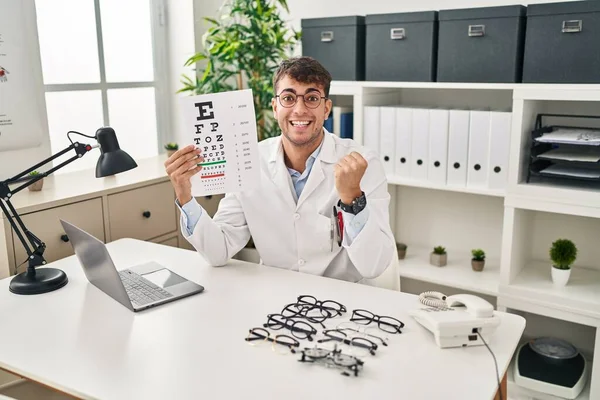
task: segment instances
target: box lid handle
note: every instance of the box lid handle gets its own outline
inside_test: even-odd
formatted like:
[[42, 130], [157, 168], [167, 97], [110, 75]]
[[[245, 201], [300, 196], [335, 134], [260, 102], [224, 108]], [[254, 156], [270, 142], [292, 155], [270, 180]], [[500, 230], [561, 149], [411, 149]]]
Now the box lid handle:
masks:
[[405, 39], [406, 35], [406, 33], [405, 28], [391, 28], [390, 31], [390, 39], [393, 40], [401, 40]]
[[480, 37], [485, 35], [485, 25], [481, 24], [482, 25], [469, 25], [468, 30], [468, 36], [471, 37]]
[[582, 31], [582, 20], [566, 20], [562, 22], [562, 33], [577, 33]]
[[334, 39], [334, 35], [333, 31], [322, 31], [321, 34], [321, 42], [332, 42]]

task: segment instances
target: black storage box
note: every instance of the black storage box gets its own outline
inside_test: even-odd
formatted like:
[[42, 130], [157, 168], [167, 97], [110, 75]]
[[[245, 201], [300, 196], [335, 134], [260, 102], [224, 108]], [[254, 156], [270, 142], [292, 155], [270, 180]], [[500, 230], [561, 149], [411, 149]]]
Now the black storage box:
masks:
[[444, 10], [439, 12], [439, 28], [437, 80], [443, 82], [475, 82], [498, 83], [513, 83], [521, 81], [525, 26], [525, 7], [518, 5], [513, 6], [506, 6], [453, 10]]
[[437, 11], [425, 12], [366, 15], [366, 56], [365, 60], [366, 68], [366, 80], [375, 81], [412, 81], [431, 82], [435, 81], [437, 51]]
[[302, 19], [301, 23], [302, 29], [302, 54], [316, 59], [330, 72], [334, 80], [364, 80], [365, 68], [364, 62], [365, 50], [365, 20], [363, 16], [350, 16], [346, 17], [337, 17], [306, 19]]
[[524, 60], [523, 82], [534, 83], [600, 83], [600, 1], [578, 1], [571, 2], [529, 5], [527, 12], [527, 31]]

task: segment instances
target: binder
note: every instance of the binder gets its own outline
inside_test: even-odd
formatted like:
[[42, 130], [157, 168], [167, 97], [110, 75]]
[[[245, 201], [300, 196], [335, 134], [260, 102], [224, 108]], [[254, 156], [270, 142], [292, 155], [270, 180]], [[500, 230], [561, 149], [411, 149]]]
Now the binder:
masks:
[[429, 133], [429, 154], [428, 177], [428, 181], [439, 184], [445, 185], [447, 177], [448, 134], [449, 122], [449, 111], [441, 109], [433, 109], [429, 111], [430, 120]]
[[462, 187], [466, 187], [467, 177], [469, 136], [470, 114], [468, 110], [449, 110], [448, 152], [447, 167], [447, 180], [446, 184], [449, 186]]
[[410, 177], [415, 180], [426, 181], [428, 176], [429, 144], [429, 110], [425, 109], [413, 109], [412, 116], [412, 143], [411, 150], [412, 160], [410, 166]]
[[341, 137], [342, 129], [342, 115], [346, 113], [352, 113], [354, 108], [350, 107], [334, 106], [332, 110], [333, 120], [333, 130], [337, 136]]
[[363, 125], [363, 145], [367, 148], [374, 151], [379, 155], [380, 117], [380, 107], [372, 106], [364, 106]]
[[335, 133], [334, 130], [333, 125], [334, 127], [333, 120], [333, 112], [330, 112], [330, 113], [328, 117], [324, 122], [323, 127], [330, 133]]
[[340, 137], [347, 139], [353, 139], [353, 112], [347, 113], [342, 113], [340, 117]]
[[394, 163], [395, 165], [395, 135], [396, 109], [392, 107], [380, 107], [380, 158], [383, 164], [384, 170], [388, 175], [394, 174], [395, 170]]
[[488, 186], [489, 154], [490, 130], [491, 113], [488, 111], [470, 111], [470, 118], [469, 140], [468, 157], [467, 187], [475, 187], [480, 188]]
[[410, 174], [412, 142], [412, 108], [396, 108], [395, 131], [396, 140], [395, 149], [395, 174], [400, 177], [409, 178]]
[[501, 190], [505, 189], [507, 185], [510, 144], [512, 115], [510, 112], [491, 112], [490, 135], [489, 160], [488, 181], [489, 189], [497, 189]]

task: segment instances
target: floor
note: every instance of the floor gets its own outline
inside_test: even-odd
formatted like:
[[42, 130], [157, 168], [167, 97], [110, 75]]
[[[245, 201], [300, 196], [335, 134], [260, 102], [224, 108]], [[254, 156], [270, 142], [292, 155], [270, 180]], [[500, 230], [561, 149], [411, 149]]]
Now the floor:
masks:
[[73, 400], [74, 398], [45, 387], [30, 381], [23, 381], [16, 384], [0, 389], [0, 400], [2, 395], [18, 400]]

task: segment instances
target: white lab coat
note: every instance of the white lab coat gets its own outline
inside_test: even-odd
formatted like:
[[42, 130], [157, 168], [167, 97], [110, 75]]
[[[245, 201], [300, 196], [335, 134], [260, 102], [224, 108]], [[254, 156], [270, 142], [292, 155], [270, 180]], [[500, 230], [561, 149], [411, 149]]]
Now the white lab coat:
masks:
[[[262, 261], [265, 265], [356, 282], [378, 278], [391, 263], [394, 270], [388, 272], [394, 274], [397, 259], [394, 237], [389, 224], [389, 208], [390, 196], [387, 190], [387, 182], [383, 166], [375, 153], [348, 139], [342, 139], [325, 131], [324, 142], [299, 199], [295, 203], [291, 178], [284, 162], [281, 137], [267, 139], [259, 143], [261, 182], [255, 189], [239, 193], [229, 193], [221, 201], [213, 219], [204, 211], [191, 236], [187, 234], [185, 227], [187, 223], [184, 212], [181, 221], [183, 235], [212, 266], [221, 266], [246, 245], [251, 235]], [[368, 166], [361, 182], [361, 189], [366, 193], [369, 218], [357, 237], [348, 246], [348, 237], [345, 233], [341, 248], [334, 237], [333, 252], [331, 248], [331, 217], [333, 213], [333, 205], [338, 203], [339, 196], [335, 188], [334, 167], [339, 160], [353, 151], [357, 151], [367, 160]]]

